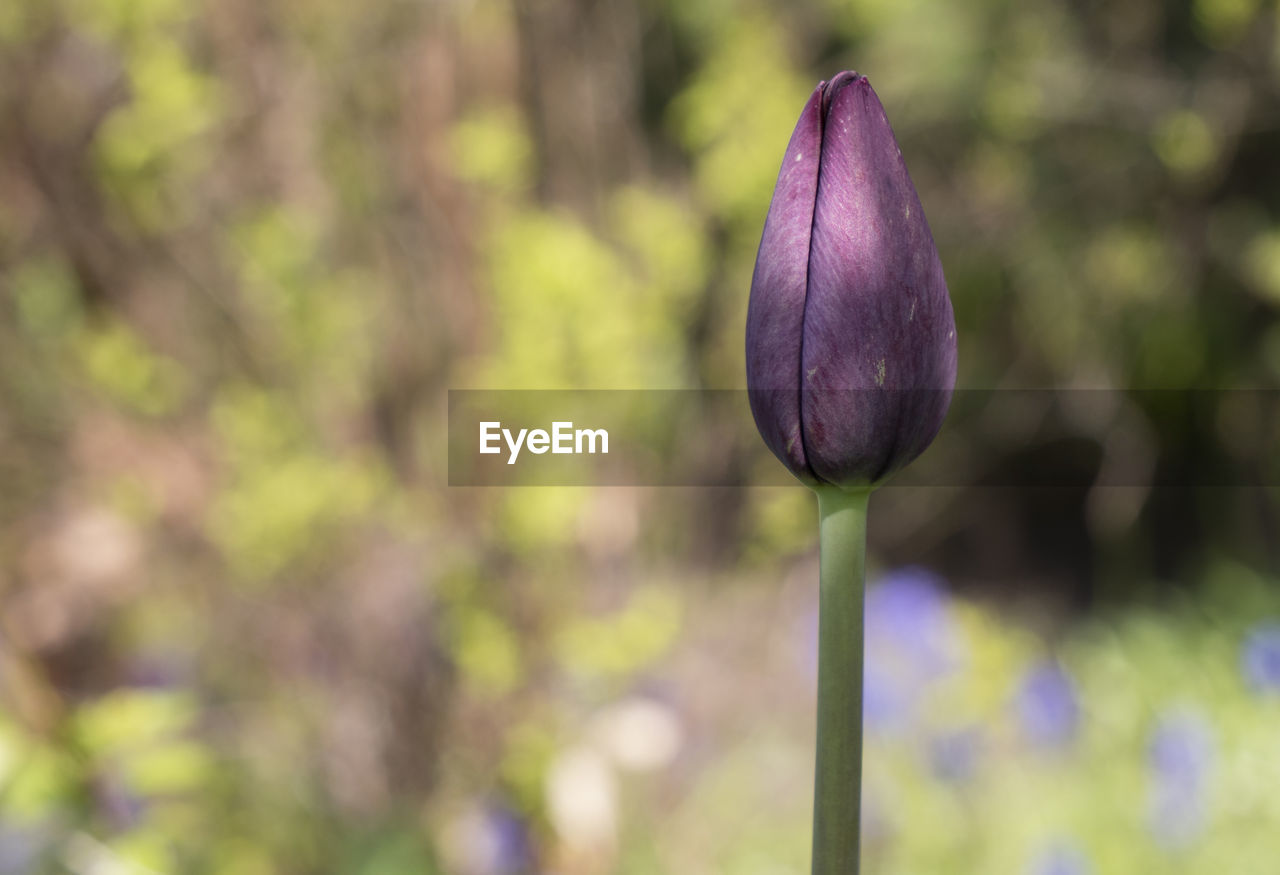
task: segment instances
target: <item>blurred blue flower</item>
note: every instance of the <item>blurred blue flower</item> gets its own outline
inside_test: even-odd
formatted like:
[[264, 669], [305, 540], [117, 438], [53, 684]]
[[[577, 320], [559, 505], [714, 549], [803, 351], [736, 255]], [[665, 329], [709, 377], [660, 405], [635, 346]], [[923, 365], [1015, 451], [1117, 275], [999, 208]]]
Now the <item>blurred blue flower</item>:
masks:
[[944, 580], [927, 570], [917, 567], [908, 567], [891, 572], [869, 588], [866, 599], [866, 623], [868, 644], [908, 657], [920, 677], [930, 679], [953, 669], [958, 661], [958, 635], [949, 609]]
[[1089, 875], [1093, 870], [1085, 854], [1073, 845], [1065, 843], [1059, 843], [1050, 847], [1036, 857], [1028, 871], [1030, 875]]
[[486, 824], [491, 837], [493, 854], [491, 872], [495, 875], [517, 875], [531, 870], [532, 852], [528, 830], [520, 817], [509, 808], [500, 804], [492, 804], [487, 809], [485, 816]]
[[1149, 747], [1149, 762], [1152, 769], [1149, 806], [1149, 822], [1152, 833], [1160, 843], [1168, 847], [1181, 847], [1195, 840], [1204, 827], [1206, 808], [1205, 790], [1213, 756], [1212, 732], [1206, 720], [1197, 713], [1182, 711], [1167, 714], [1159, 721], [1152, 735]]
[[1206, 776], [1212, 755], [1212, 733], [1205, 719], [1197, 713], [1189, 711], [1180, 711], [1167, 714], [1161, 718], [1153, 732], [1149, 748], [1149, 761], [1159, 779], [1183, 787], [1198, 787]]
[[1280, 623], [1271, 622], [1258, 625], [1247, 637], [1242, 647], [1241, 660], [1242, 671], [1246, 679], [1253, 688], [1259, 692], [1272, 693], [1280, 692]]
[[1023, 730], [1032, 742], [1043, 747], [1058, 747], [1066, 745], [1074, 738], [1079, 722], [1079, 704], [1074, 685], [1069, 676], [1055, 661], [1044, 661], [1031, 667], [1021, 680], [1015, 698], [1015, 705]]
[[517, 813], [500, 801], [492, 801], [468, 812], [455, 823], [449, 842], [453, 869], [464, 875], [526, 875], [534, 870], [533, 850], [527, 827]]
[[890, 573], [868, 588], [866, 599], [866, 655], [864, 681], [864, 719], [873, 729], [902, 724], [922, 688], [930, 682], [956, 669], [962, 662], [961, 638], [950, 610], [942, 578], [922, 568], [908, 567]]
[[864, 663], [863, 709], [864, 723], [873, 728], [883, 728], [896, 724], [906, 711], [906, 698], [899, 689], [892, 676], [868, 653]]
[[[864, 720], [870, 728], [899, 727], [906, 718], [921, 686], [955, 669], [961, 662], [960, 635], [952, 617], [942, 579], [923, 568], [908, 567], [884, 576], [869, 587], [865, 601]], [[799, 616], [798, 661], [807, 677], [816, 680], [818, 643], [818, 608], [816, 604]]]
[[944, 781], [961, 784], [974, 776], [982, 742], [981, 728], [972, 726], [943, 733], [935, 737], [930, 746], [930, 765], [935, 776]]
[[38, 870], [41, 857], [46, 854], [52, 837], [54, 833], [51, 824], [14, 819], [9, 813], [0, 817], [0, 875], [27, 875]]
[[148, 805], [146, 800], [131, 789], [116, 769], [105, 769], [91, 780], [90, 785], [98, 813], [115, 831], [124, 832], [139, 825], [147, 814]]

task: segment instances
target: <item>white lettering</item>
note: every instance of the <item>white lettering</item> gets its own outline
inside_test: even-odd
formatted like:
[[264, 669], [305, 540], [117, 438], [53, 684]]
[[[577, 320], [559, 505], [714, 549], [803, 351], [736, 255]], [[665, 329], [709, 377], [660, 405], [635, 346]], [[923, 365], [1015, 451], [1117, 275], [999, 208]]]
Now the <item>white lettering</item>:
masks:
[[584, 437], [588, 440], [588, 453], [596, 454], [596, 438], [599, 437], [601, 442], [601, 452], [605, 454], [609, 453], [608, 446], [608, 432], [604, 429], [580, 429], [575, 432], [575, 452], [579, 454], [583, 453], [582, 445]]
[[552, 448], [553, 454], [571, 454], [575, 451], [569, 441], [572, 422], [557, 421], [552, 424], [553, 443]]
[[571, 421], [553, 421], [551, 431], [523, 428], [516, 432], [503, 427], [499, 421], [485, 421], [479, 423], [479, 453], [484, 454], [499, 454], [502, 450], [500, 442], [505, 442], [508, 453], [507, 465], [514, 465], [522, 449], [527, 448], [530, 453], [541, 455], [549, 451], [555, 454], [609, 453], [609, 437], [606, 429], [574, 429]]
[[513, 465], [520, 451], [521, 446], [525, 439], [527, 429], [520, 429], [515, 442], [512, 441], [511, 432], [509, 429], [503, 429], [502, 432], [505, 440], [510, 450], [509, 458], [506, 464]]
[[[496, 431], [500, 426], [500, 422], [490, 421], [480, 422], [480, 445], [479, 452], [482, 454], [498, 454], [501, 450], [500, 441], [501, 435]], [[499, 445], [492, 445], [493, 441], [498, 441]]]
[[529, 433], [528, 439], [526, 445], [529, 451], [536, 454], [544, 454], [548, 449], [550, 438], [547, 432], [541, 429], [535, 429]]

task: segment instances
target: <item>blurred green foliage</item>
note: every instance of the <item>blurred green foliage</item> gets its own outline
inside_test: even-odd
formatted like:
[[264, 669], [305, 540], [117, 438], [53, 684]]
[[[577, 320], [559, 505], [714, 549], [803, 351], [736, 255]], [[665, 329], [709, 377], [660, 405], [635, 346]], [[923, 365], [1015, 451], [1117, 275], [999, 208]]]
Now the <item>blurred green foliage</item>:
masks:
[[[963, 386], [1275, 387], [1280, 378], [1280, 33], [1275, 5], [1252, 0], [1101, 3], [903, 0], [546, 2], [9, 0], [0, 4], [0, 873], [691, 873], [804, 872], [810, 799], [815, 508], [805, 490], [448, 489], [444, 457], [446, 388], [741, 388], [742, 330], [755, 249], [785, 143], [812, 85], [844, 67], [868, 73], [892, 118], [943, 256], [957, 313]], [[919, 639], [873, 651], [913, 708], [868, 736], [867, 872], [1256, 872], [1274, 855], [1277, 695], [1246, 680], [1250, 635], [1280, 612], [1276, 488], [1092, 491], [1049, 496], [976, 486], [878, 496], [871, 553], [882, 569], [927, 562], [967, 596], [936, 595], [957, 650], [943, 672], [918, 679]], [[1079, 411], [1074, 432], [1109, 465], [1164, 471], [1275, 457], [1275, 423], [1251, 421], [1226, 399], [1207, 422], [1172, 422], [1158, 407], [1123, 398]], [[1002, 465], [1056, 459], [1034, 429], [975, 416], [947, 423], [962, 449]], [[1023, 685], [1041, 664], [1058, 665], [1078, 713], [1067, 736], [1045, 747], [1029, 728]], [[1210, 753], [1177, 774], [1179, 796], [1204, 807], [1167, 811], [1155, 742], [1166, 723], [1203, 727]], [[768, 455], [708, 452], [719, 436], [695, 435], [669, 451], [751, 476]]]

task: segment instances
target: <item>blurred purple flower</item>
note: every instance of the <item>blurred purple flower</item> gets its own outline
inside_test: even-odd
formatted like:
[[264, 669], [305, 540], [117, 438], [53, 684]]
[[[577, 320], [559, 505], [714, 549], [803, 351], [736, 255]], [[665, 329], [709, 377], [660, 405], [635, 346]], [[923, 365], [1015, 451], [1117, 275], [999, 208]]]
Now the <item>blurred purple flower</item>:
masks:
[[1160, 720], [1152, 734], [1148, 752], [1151, 774], [1149, 805], [1149, 823], [1152, 833], [1161, 844], [1171, 848], [1184, 846], [1195, 840], [1203, 829], [1206, 812], [1205, 788], [1213, 756], [1212, 732], [1206, 720], [1197, 713], [1183, 711], [1167, 714]]
[[1093, 871], [1086, 855], [1072, 844], [1058, 843], [1048, 848], [1035, 859], [1029, 869], [1029, 875], [1087, 875]]
[[[962, 661], [961, 639], [950, 610], [943, 580], [928, 570], [917, 567], [906, 567], [887, 574], [869, 587], [865, 601], [866, 646], [864, 666], [863, 713], [867, 727], [882, 729], [903, 724], [921, 687], [958, 667]], [[807, 677], [816, 678], [818, 638], [818, 613], [816, 604], [800, 617], [802, 650], [798, 657]]]
[[1241, 655], [1241, 668], [1247, 682], [1256, 690], [1263, 693], [1280, 693], [1280, 623], [1271, 622], [1256, 626], [1247, 637], [1243, 645]]
[[116, 831], [125, 832], [139, 825], [147, 813], [147, 800], [129, 788], [117, 769], [105, 769], [93, 778], [90, 785], [98, 814]]
[[491, 804], [485, 814], [486, 824], [491, 837], [493, 853], [491, 872], [495, 875], [518, 875], [532, 870], [532, 852], [528, 830], [522, 819], [512, 809], [500, 804]]
[[492, 801], [468, 812], [456, 822], [449, 843], [453, 869], [464, 875], [525, 875], [534, 871], [534, 856], [529, 834], [525, 824], [516, 812], [500, 801]]
[[883, 728], [896, 724], [905, 713], [907, 703], [906, 698], [891, 676], [868, 654], [864, 663], [863, 708], [864, 722], [868, 727]]
[[1024, 732], [1034, 744], [1044, 747], [1062, 747], [1074, 738], [1079, 722], [1079, 704], [1074, 685], [1068, 675], [1055, 661], [1043, 661], [1030, 669], [1019, 684], [1014, 703]]
[[930, 764], [934, 775], [941, 780], [954, 783], [963, 783], [972, 778], [976, 769], [982, 741], [982, 735], [980, 727], [972, 726], [943, 733], [935, 737], [930, 745]]
[[1197, 713], [1188, 711], [1168, 713], [1161, 719], [1154, 730], [1149, 747], [1149, 761], [1159, 779], [1183, 787], [1198, 787], [1205, 778], [1212, 756], [1212, 733], [1205, 719]]
[[908, 567], [890, 573], [869, 588], [866, 597], [866, 655], [864, 673], [864, 718], [869, 726], [881, 728], [902, 723], [923, 686], [959, 668], [963, 657], [960, 635], [950, 611], [942, 578], [922, 568]]
[[867, 646], [907, 658], [918, 676], [924, 679], [932, 679], [948, 672], [958, 664], [958, 633], [949, 610], [944, 581], [934, 573], [920, 567], [907, 567], [895, 571], [881, 578], [869, 588], [866, 599]]
[[47, 854], [52, 840], [56, 833], [51, 823], [20, 820], [6, 813], [0, 820], [0, 875], [23, 875], [40, 870], [40, 858]]

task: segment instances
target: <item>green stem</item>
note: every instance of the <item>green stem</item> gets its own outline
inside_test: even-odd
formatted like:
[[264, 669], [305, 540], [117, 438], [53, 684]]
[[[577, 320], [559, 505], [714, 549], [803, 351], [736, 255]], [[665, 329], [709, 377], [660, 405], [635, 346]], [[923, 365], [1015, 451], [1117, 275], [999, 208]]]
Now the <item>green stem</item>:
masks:
[[816, 875], [856, 875], [859, 869], [862, 741], [863, 628], [866, 519], [870, 490], [847, 491], [828, 486], [817, 489], [820, 521], [820, 589], [817, 741], [812, 872]]

